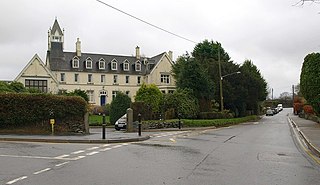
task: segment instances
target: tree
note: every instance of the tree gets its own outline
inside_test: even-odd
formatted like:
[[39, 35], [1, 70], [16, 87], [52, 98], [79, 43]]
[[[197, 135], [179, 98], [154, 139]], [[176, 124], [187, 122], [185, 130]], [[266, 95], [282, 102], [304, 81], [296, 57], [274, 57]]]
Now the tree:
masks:
[[191, 89], [194, 96], [199, 99], [200, 105], [200, 110], [203, 111], [210, 111], [211, 106], [210, 102], [213, 97], [214, 91], [213, 92], [214, 86], [214, 85], [213, 81], [209, 78], [208, 73], [205, 69], [199, 62], [195, 61], [195, 59], [188, 56], [181, 56], [183, 57], [179, 57], [176, 63], [173, 67], [173, 73], [176, 80], [176, 84], [177, 88], [184, 89]]
[[9, 88], [13, 90], [14, 92], [19, 93], [23, 93], [28, 92], [27, 90], [21, 82], [14, 81], [9, 84]]
[[131, 102], [131, 98], [127, 95], [121, 92], [118, 92], [116, 96], [112, 101], [110, 105], [110, 120], [111, 124], [113, 124], [121, 117], [125, 114], [127, 109], [130, 108]]
[[241, 75], [245, 80], [241, 80], [241, 84], [246, 90], [245, 96], [246, 102], [246, 109], [252, 110], [254, 114], [258, 114], [259, 112], [259, 102], [261, 102], [265, 100], [268, 94], [267, 89], [267, 84], [265, 80], [256, 66], [250, 60], [246, 60], [240, 67]]
[[145, 85], [147, 84], [143, 83], [137, 92], [135, 97], [135, 101], [141, 101], [145, 103], [148, 107], [150, 109], [154, 112], [158, 112], [160, 109], [160, 105], [162, 98], [163, 94], [155, 84], [151, 84]]
[[300, 90], [303, 96], [307, 101], [310, 105], [312, 105], [315, 111], [319, 114], [320, 112], [320, 75], [319, 77], [320, 71], [320, 65], [319, 67], [320, 59], [320, 53], [312, 53], [310, 54], [309, 54], [305, 57], [300, 76]]
[[197, 98], [193, 96], [192, 91], [193, 90], [187, 89], [178, 89], [172, 93], [167, 94], [166, 93], [164, 97], [165, 105], [166, 110], [173, 109], [176, 117], [180, 114], [182, 118], [196, 118], [199, 112], [199, 107]]
[[0, 93], [7, 93], [14, 92], [10, 87], [8, 83], [0, 81]]
[[80, 89], [76, 89], [73, 91], [65, 93], [65, 95], [70, 96], [78, 96], [82, 97], [87, 103], [89, 100], [88, 96], [86, 92], [86, 91]]

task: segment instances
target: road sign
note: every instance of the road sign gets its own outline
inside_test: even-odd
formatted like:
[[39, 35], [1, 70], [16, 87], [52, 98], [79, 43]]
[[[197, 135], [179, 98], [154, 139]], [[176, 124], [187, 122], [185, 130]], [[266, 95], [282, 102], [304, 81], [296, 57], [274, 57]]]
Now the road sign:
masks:
[[55, 120], [54, 119], [50, 119], [50, 124], [53, 124], [51, 125], [55, 124]]

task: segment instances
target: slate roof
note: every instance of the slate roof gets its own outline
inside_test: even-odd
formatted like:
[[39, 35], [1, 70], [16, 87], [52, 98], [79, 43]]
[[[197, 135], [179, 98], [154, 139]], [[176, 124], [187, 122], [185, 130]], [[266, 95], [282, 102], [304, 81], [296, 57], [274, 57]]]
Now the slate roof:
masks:
[[[66, 52], [62, 51], [62, 43], [56, 42], [52, 42], [51, 51], [48, 51], [47, 54], [49, 57], [50, 70], [55, 71], [77, 72], [100, 73], [123, 74], [129, 74], [144, 75], [149, 74], [156, 65], [160, 60], [165, 53], [165, 52], [158, 55], [150, 58], [146, 57], [141, 57], [139, 61], [141, 62], [141, 71], [135, 71], [135, 65], [137, 61], [138, 61], [135, 56], [126, 56], [105, 54], [89, 53], [81, 53], [81, 56], [77, 58], [79, 58], [79, 68], [72, 68], [72, 59], [76, 56], [76, 52]], [[86, 69], [86, 61], [89, 57], [92, 61], [92, 69]], [[105, 61], [105, 69], [99, 69], [99, 60], [102, 59]], [[111, 63], [114, 59], [117, 63], [117, 70], [111, 70]], [[129, 71], [124, 71], [124, 64], [125, 60], [129, 62]], [[143, 61], [147, 61], [146, 63]]]
[[59, 35], [63, 35], [63, 33], [58, 23], [57, 19], [55, 19], [53, 26], [51, 30], [51, 34], [54, 34], [57, 30], [59, 34]]

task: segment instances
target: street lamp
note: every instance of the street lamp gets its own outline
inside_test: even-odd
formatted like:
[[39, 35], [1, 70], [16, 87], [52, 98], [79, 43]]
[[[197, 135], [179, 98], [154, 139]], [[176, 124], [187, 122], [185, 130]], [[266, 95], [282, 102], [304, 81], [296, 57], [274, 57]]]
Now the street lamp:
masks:
[[221, 113], [224, 109], [223, 98], [223, 96], [222, 81], [224, 77], [225, 77], [236, 74], [240, 74], [241, 72], [239, 71], [232, 73], [224, 75], [222, 75], [221, 70], [221, 64], [220, 53], [220, 49], [221, 47], [219, 43], [218, 45], [218, 58], [219, 70], [220, 82], [219, 80], [220, 84], [220, 97]]

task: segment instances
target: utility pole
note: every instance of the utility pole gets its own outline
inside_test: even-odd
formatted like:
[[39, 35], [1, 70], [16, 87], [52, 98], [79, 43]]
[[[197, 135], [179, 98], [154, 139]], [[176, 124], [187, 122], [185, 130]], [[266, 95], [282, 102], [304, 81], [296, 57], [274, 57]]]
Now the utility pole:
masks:
[[219, 80], [220, 84], [220, 100], [221, 112], [224, 110], [223, 99], [222, 82], [222, 75], [221, 68], [220, 53], [220, 44], [218, 44], [218, 58], [219, 68], [219, 72], [220, 82]]

